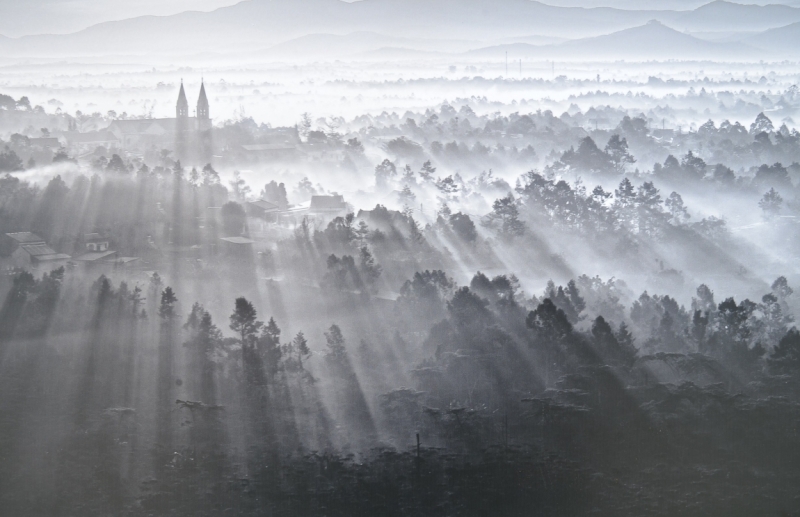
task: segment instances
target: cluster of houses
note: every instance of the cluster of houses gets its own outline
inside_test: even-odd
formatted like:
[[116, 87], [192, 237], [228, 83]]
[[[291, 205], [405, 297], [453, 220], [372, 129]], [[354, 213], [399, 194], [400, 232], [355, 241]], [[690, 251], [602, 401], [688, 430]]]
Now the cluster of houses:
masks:
[[32, 232], [5, 233], [6, 247], [10, 252], [4, 262], [5, 270], [27, 269], [45, 269], [50, 270], [63, 266], [72, 265], [82, 267], [86, 269], [103, 269], [110, 270], [128, 267], [138, 261], [138, 257], [120, 257], [118, 252], [110, 249], [110, 239], [98, 233], [85, 234], [82, 239], [83, 245], [80, 249], [81, 253], [75, 256], [57, 252], [42, 238]]
[[329, 195], [314, 195], [309, 202], [290, 207], [283, 207], [263, 199], [246, 203], [246, 210], [249, 216], [281, 225], [296, 225], [305, 218], [315, 222], [322, 222], [330, 220], [336, 217], [346, 215], [349, 208], [342, 195], [335, 192]]
[[[73, 255], [57, 252], [40, 236], [31, 232], [17, 232], [4, 234], [2, 245], [5, 257], [0, 257], [0, 268], [8, 272], [20, 270], [52, 270], [63, 266], [101, 273], [122, 272], [152, 268], [155, 264], [146, 258], [121, 256], [119, 252], [111, 248], [111, 238], [99, 233], [83, 234], [77, 247], [78, 252]], [[298, 206], [282, 207], [263, 199], [246, 203], [246, 211], [251, 219], [250, 232], [235, 236], [219, 237], [220, 250], [234, 254], [254, 252], [258, 244], [264, 244], [261, 231], [270, 226], [289, 227], [298, 226], [304, 219], [317, 226], [347, 213], [350, 208], [342, 195], [336, 194], [313, 196], [310, 202]], [[160, 255], [171, 255], [175, 258], [199, 258], [202, 254], [201, 246], [196, 245], [189, 247], [167, 246], [160, 250]], [[155, 243], [149, 238], [150, 247], [156, 249]]]

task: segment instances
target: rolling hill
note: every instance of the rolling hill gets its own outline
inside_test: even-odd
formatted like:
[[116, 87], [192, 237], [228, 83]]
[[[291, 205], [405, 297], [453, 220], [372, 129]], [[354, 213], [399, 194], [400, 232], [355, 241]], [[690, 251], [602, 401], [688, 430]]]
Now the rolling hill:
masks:
[[768, 30], [761, 33], [744, 38], [742, 41], [748, 45], [762, 49], [784, 58], [798, 58], [800, 55], [800, 22], [796, 22], [783, 27]]
[[711, 42], [674, 30], [657, 21], [652, 21], [644, 25], [612, 33], [607, 35], [570, 41], [557, 45], [537, 46], [521, 44], [503, 45], [484, 48], [473, 51], [468, 54], [477, 57], [487, 57], [491, 55], [501, 55], [507, 51], [510, 56], [519, 57], [573, 59], [604, 59], [659, 60], [677, 59], [750, 60], [768, 57], [766, 52], [738, 42], [724, 43]]
[[675, 18], [671, 25], [684, 31], [761, 31], [800, 21], [800, 9], [784, 5], [744, 5], [721, 0], [717, 0]]

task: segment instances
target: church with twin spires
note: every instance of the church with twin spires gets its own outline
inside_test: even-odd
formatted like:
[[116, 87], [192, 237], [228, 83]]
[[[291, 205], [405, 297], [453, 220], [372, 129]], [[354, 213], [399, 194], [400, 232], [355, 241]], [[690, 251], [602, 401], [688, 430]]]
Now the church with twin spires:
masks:
[[117, 120], [109, 126], [108, 131], [115, 136], [123, 149], [145, 151], [167, 149], [173, 152], [175, 158], [186, 164], [203, 164], [211, 162], [213, 148], [212, 141], [212, 124], [210, 116], [209, 104], [205, 88], [202, 81], [196, 107], [195, 116], [189, 116], [189, 105], [182, 80], [176, 106], [176, 118]]

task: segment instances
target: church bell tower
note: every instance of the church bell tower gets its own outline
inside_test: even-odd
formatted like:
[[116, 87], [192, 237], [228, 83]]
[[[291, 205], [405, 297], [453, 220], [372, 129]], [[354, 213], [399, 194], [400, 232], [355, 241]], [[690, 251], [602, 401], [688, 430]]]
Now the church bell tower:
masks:
[[206, 125], [206, 122], [210, 122], [209, 104], [204, 85], [204, 82], [201, 82], [201, 87], [199, 97], [197, 103], [197, 109], [196, 111], [198, 120], [201, 128]]
[[213, 157], [212, 126], [209, 109], [209, 103], [204, 85], [204, 81], [201, 81], [201, 86], [196, 109], [198, 146], [197, 153], [199, 158], [206, 163], [210, 163]]
[[182, 80], [178, 98], [176, 109], [176, 118], [181, 119], [187, 119], [189, 115], [188, 112], [188, 104]]
[[180, 161], [186, 161], [189, 156], [188, 140], [189, 122], [188, 104], [182, 80], [176, 107], [175, 134], [175, 150], [176, 158]]

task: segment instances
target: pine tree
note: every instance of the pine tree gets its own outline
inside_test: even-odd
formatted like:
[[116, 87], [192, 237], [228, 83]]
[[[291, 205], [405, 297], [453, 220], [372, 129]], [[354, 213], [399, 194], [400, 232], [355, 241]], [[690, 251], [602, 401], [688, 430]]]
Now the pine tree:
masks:
[[632, 334], [629, 330], [625, 322], [621, 322], [618, 330], [616, 334], [616, 338], [622, 352], [627, 356], [630, 363], [632, 365], [638, 352], [635, 346], [635, 340]]
[[289, 364], [293, 363], [297, 370], [304, 370], [303, 358], [311, 356], [311, 352], [303, 332], [298, 332], [291, 342], [286, 344], [283, 349], [284, 353], [287, 357]]
[[359, 267], [362, 278], [367, 285], [374, 286], [382, 273], [382, 267], [376, 263], [374, 258], [367, 247], [365, 246], [360, 249], [360, 263]]
[[177, 298], [172, 288], [168, 286], [164, 290], [161, 296], [161, 300], [159, 308], [159, 317], [166, 322], [171, 322], [176, 315], [175, 310], [175, 303], [177, 302]]
[[234, 311], [230, 317], [230, 329], [239, 334], [241, 343], [243, 347], [251, 347], [254, 345], [253, 341], [259, 330], [263, 326], [263, 322], [257, 320], [257, 313], [252, 303], [243, 297], [236, 298]]
[[303, 333], [302, 332], [298, 332], [293, 341], [293, 345], [298, 355], [298, 361], [302, 370], [304, 365], [302, 363], [303, 357], [310, 357], [312, 352], [308, 346], [308, 343]]
[[135, 318], [139, 318], [141, 313], [141, 309], [140, 308], [145, 299], [142, 295], [142, 289], [137, 285], [134, 289], [130, 296], [130, 300], [133, 314]]
[[420, 177], [426, 182], [433, 181], [433, 176], [437, 169], [433, 167], [430, 161], [426, 161], [423, 165], [419, 173]]
[[355, 235], [359, 242], [359, 247], [363, 247], [366, 239], [369, 233], [369, 228], [366, 221], [360, 220], [358, 226], [354, 231]]
[[333, 324], [325, 334], [326, 344], [329, 350], [329, 356], [335, 359], [343, 359], [346, 355], [345, 341], [339, 325]]
[[763, 198], [759, 201], [758, 205], [762, 210], [764, 219], [769, 220], [773, 219], [779, 215], [780, 213], [783, 202], [782, 196], [772, 187], [768, 192], [764, 194]]
[[[230, 329], [239, 334], [242, 351], [242, 365], [246, 386], [260, 386], [265, 384], [265, 376], [262, 357], [257, 353], [256, 347], [258, 336], [258, 331], [264, 326], [263, 322], [257, 320], [257, 313], [252, 303], [243, 297], [236, 298], [234, 311], [230, 317]], [[249, 392], [251, 396], [255, 392]]]
[[202, 181], [204, 186], [217, 185], [220, 183], [220, 177], [217, 171], [213, 167], [210, 163], [204, 166], [202, 170]]
[[269, 322], [262, 328], [261, 335], [258, 341], [259, 353], [267, 371], [272, 378], [279, 369], [282, 352], [280, 344], [280, 339], [281, 331], [274, 319], [270, 318]]
[[400, 202], [405, 205], [409, 205], [413, 203], [416, 198], [416, 196], [412, 191], [410, 187], [406, 184], [403, 188], [398, 195]]
[[425, 242], [425, 238], [420, 229], [417, 222], [413, 217], [409, 217], [410, 239], [411, 243], [415, 246], [422, 246]]
[[796, 328], [792, 328], [787, 333], [780, 341], [767, 360], [771, 370], [777, 373], [788, 374], [800, 371], [800, 333]]
[[201, 350], [209, 359], [215, 348], [222, 340], [222, 334], [219, 328], [215, 325], [209, 312], [203, 310], [197, 329], [197, 343]]
[[500, 222], [499, 232], [501, 237], [508, 240], [524, 235], [527, 230], [526, 224], [519, 219], [519, 211], [514, 196], [510, 193], [508, 196], [496, 200], [493, 205], [493, 217]]

